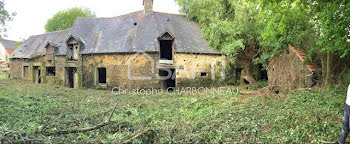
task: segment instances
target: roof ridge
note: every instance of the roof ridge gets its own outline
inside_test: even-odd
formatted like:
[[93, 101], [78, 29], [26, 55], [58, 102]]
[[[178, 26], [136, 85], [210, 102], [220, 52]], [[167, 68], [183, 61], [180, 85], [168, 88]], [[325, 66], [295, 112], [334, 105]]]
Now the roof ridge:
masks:
[[138, 10], [140, 11], [136, 11], [124, 14], [116, 16], [110, 17], [77, 17], [80, 19], [111, 19], [120, 17], [130, 15], [135, 13], [142, 12], [142, 10]]
[[61, 32], [70, 30], [73, 28], [67, 28], [67, 29], [50, 32], [47, 32], [42, 34], [34, 35], [29, 36], [31, 37], [36, 36], [40, 36], [50, 34]]
[[167, 14], [172, 15], [183, 16], [187, 16], [184, 14], [178, 14], [165, 12], [153, 11], [154, 13]]
[[[108, 19], [119, 18], [119, 17], [131, 15], [137, 13], [144, 11], [142, 10], [138, 10], [140, 11], [136, 11], [120, 15], [111, 17], [77, 17], [80, 19]], [[187, 16], [184, 14], [179, 14], [169, 13], [165, 12], [153, 11], [154, 13], [165, 14], [172, 15], [183, 16]]]

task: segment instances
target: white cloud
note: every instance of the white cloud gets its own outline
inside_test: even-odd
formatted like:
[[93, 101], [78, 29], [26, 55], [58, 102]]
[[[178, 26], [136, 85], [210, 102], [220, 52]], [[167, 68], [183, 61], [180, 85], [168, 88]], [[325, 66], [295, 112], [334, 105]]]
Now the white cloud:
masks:
[[[44, 27], [47, 20], [51, 17], [57, 12], [61, 10], [73, 7], [80, 7], [89, 8], [96, 13], [97, 17], [112, 17], [136, 11], [143, 9], [142, 0], [5, 0], [5, 8], [11, 12], [16, 12], [18, 16], [15, 16], [13, 21], [7, 24], [8, 30], [7, 34], [9, 39], [18, 40], [23, 38], [26, 39], [31, 35], [35, 35], [40, 34], [45, 32]], [[154, 0], [154, 11], [165, 12], [170, 13], [174, 13], [178, 14], [179, 7], [174, 0]]]

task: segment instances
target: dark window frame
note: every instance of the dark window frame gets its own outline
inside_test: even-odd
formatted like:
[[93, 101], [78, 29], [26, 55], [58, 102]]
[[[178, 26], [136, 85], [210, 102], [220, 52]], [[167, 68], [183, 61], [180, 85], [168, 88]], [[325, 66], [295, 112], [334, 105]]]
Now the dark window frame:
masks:
[[46, 67], [46, 75], [49, 76], [56, 76], [56, 67]]

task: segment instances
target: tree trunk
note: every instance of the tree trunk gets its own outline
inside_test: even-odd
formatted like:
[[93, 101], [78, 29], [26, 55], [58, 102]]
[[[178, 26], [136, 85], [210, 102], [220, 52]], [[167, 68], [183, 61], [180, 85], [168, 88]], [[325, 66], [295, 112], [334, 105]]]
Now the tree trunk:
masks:
[[326, 68], [326, 72], [325, 77], [324, 86], [327, 86], [329, 84], [331, 77], [331, 72], [332, 74], [331, 69], [331, 60], [332, 62], [331, 57], [332, 59], [331, 54], [330, 52], [327, 52], [327, 59]]
[[326, 77], [326, 55], [325, 54], [321, 54], [321, 61], [322, 67], [321, 68], [322, 72], [322, 76], [321, 79], [324, 85]]

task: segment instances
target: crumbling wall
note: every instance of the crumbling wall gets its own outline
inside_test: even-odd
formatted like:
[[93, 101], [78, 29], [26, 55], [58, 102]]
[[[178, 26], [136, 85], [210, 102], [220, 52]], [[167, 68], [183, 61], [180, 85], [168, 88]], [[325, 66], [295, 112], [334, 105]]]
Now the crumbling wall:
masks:
[[269, 63], [267, 68], [268, 72], [268, 81], [269, 87], [278, 87], [292, 89], [310, 87], [312, 83], [312, 79], [310, 75], [311, 73], [307, 68], [303, 62], [292, 52], [286, 52], [285, 54], [281, 54], [274, 57]]
[[[63, 56], [57, 56], [55, 57], [56, 61], [54, 65], [47, 62], [45, 57], [44, 56], [32, 59], [11, 59], [10, 62], [10, 74], [13, 78], [27, 80], [25, 81], [30, 81], [34, 82], [34, 72], [33, 67], [35, 66], [40, 67], [41, 71], [41, 79], [43, 83], [56, 84], [61, 85], [59, 84], [63, 84], [64, 76], [64, 69], [65, 57]], [[46, 69], [47, 66], [54, 66], [56, 69], [56, 76], [47, 76]], [[28, 66], [29, 75], [28, 77], [24, 77], [24, 66]]]
[[21, 79], [22, 77], [22, 66], [25, 60], [21, 59], [10, 59], [10, 64], [9, 62], [10, 68], [9, 72], [11, 76], [12, 77], [16, 79]]

